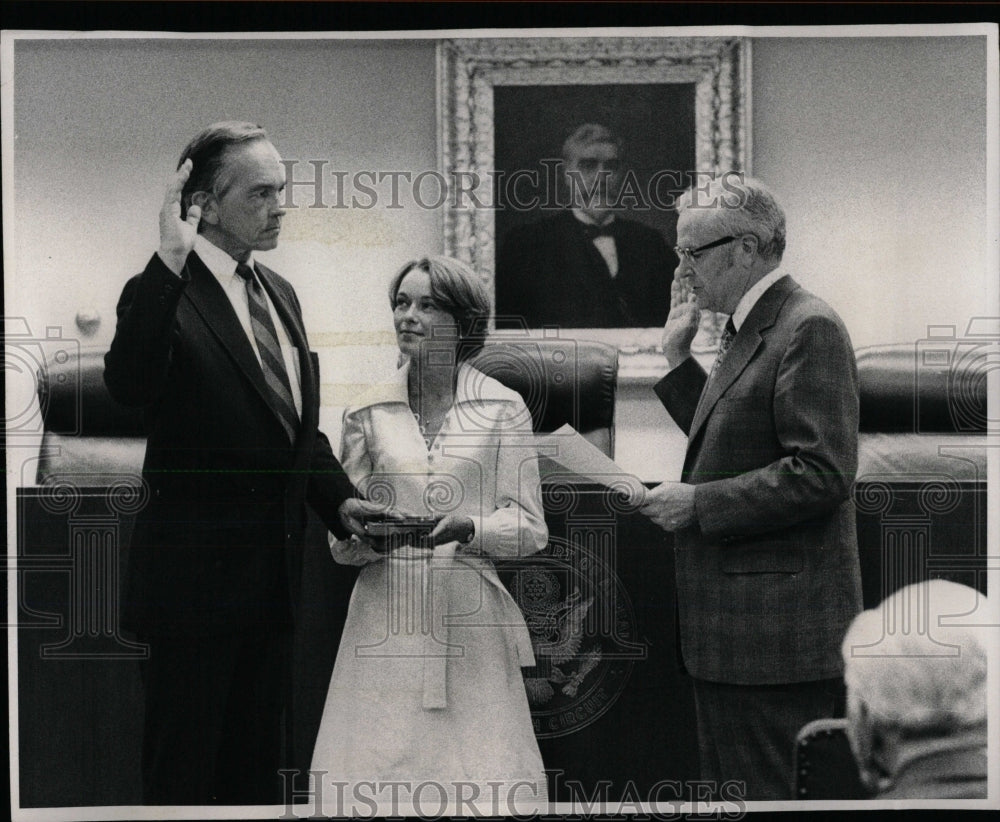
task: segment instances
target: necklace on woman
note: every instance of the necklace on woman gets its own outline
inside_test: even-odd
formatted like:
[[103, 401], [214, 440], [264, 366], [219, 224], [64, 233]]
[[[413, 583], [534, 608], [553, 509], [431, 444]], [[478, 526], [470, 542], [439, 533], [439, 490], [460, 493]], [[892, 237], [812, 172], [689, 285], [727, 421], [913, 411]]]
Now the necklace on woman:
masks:
[[453, 401], [453, 396], [444, 395], [440, 396], [428, 396], [429, 392], [420, 392], [411, 380], [409, 387], [409, 405], [428, 450], [441, 429]]
[[428, 416], [425, 420], [418, 411], [410, 409], [417, 423], [418, 427], [428, 449], [430, 448], [436, 436], [443, 424], [443, 419], [444, 415], [433, 417]]

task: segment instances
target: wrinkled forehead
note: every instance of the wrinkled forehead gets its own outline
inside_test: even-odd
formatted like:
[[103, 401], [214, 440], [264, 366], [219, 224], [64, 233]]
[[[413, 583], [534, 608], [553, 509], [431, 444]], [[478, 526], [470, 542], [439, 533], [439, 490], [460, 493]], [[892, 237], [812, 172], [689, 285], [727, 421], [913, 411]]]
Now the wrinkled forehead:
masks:
[[713, 207], [704, 207], [692, 206], [682, 210], [678, 216], [677, 227], [678, 246], [694, 246], [701, 245], [703, 238], [716, 234], [721, 228], [721, 214], [720, 209]]
[[267, 139], [258, 139], [235, 145], [227, 149], [222, 158], [222, 166], [219, 177], [223, 189], [237, 182], [247, 185], [260, 185], [283, 186], [285, 182], [285, 169], [277, 150]]
[[619, 149], [613, 142], [605, 141], [595, 141], [583, 144], [571, 144], [567, 147], [565, 160], [569, 164], [574, 164], [586, 159], [599, 161], [616, 160], [619, 156]]

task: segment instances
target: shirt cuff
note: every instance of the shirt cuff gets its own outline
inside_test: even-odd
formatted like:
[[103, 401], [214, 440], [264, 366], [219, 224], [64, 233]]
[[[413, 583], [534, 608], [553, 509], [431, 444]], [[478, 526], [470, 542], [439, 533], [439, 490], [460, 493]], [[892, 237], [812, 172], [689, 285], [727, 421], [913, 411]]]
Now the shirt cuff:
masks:
[[184, 277], [183, 272], [184, 266], [182, 266], [180, 271], [175, 271], [162, 256], [157, 250], [156, 255], [164, 267], [174, 275], [178, 279], [183, 281], [188, 279]]
[[668, 369], [667, 374], [671, 373], [679, 368], [692, 358], [692, 356], [690, 353], [685, 357], [675, 362], [671, 362], [669, 358], [667, 358]]

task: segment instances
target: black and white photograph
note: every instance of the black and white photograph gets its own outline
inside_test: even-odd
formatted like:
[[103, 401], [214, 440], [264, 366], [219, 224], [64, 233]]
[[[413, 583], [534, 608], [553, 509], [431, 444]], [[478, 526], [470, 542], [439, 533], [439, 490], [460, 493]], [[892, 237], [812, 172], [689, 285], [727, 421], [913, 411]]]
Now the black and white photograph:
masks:
[[[495, 276], [497, 315], [511, 315], [529, 327], [663, 327], [669, 303], [669, 287], [677, 261], [671, 250], [677, 232], [670, 203], [694, 182], [678, 169], [694, 169], [694, 83], [669, 85], [554, 86], [494, 89], [496, 163], [497, 187], [497, 235], [500, 239]], [[618, 215], [626, 199], [656, 222], [655, 226]], [[537, 134], [526, 134], [525, 124], [540, 120]], [[595, 187], [602, 170], [607, 174], [607, 188]], [[599, 223], [579, 219], [589, 215], [612, 218]], [[600, 248], [614, 245], [614, 256], [604, 257]], [[601, 287], [627, 284], [618, 294]], [[542, 187], [552, 182], [551, 196]], [[627, 148], [620, 134], [630, 135]], [[599, 246], [593, 238], [604, 237]]]
[[748, 813], [933, 808], [952, 813], [1000, 807], [998, 534], [1000, 325], [1000, 79], [997, 24], [874, 26], [725, 25], [707, 27], [447, 28], [287, 30], [103, 30], [4, 28], [2, 35], [4, 338], [10, 807], [12, 820], [555, 816], [604, 813], [741, 818]]

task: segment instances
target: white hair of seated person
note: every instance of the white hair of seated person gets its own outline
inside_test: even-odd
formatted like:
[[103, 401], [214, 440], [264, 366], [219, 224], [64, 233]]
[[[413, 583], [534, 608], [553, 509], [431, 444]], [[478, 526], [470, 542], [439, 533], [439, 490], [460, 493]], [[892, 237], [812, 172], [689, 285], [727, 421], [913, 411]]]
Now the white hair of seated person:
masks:
[[985, 745], [987, 659], [983, 633], [988, 630], [975, 613], [985, 606], [985, 597], [970, 587], [943, 580], [933, 580], [901, 588], [875, 608], [858, 615], [850, 626], [842, 644], [847, 691], [848, 735], [864, 782], [873, 789], [881, 789], [890, 778], [902, 747], [910, 740], [948, 737], [981, 728]]

